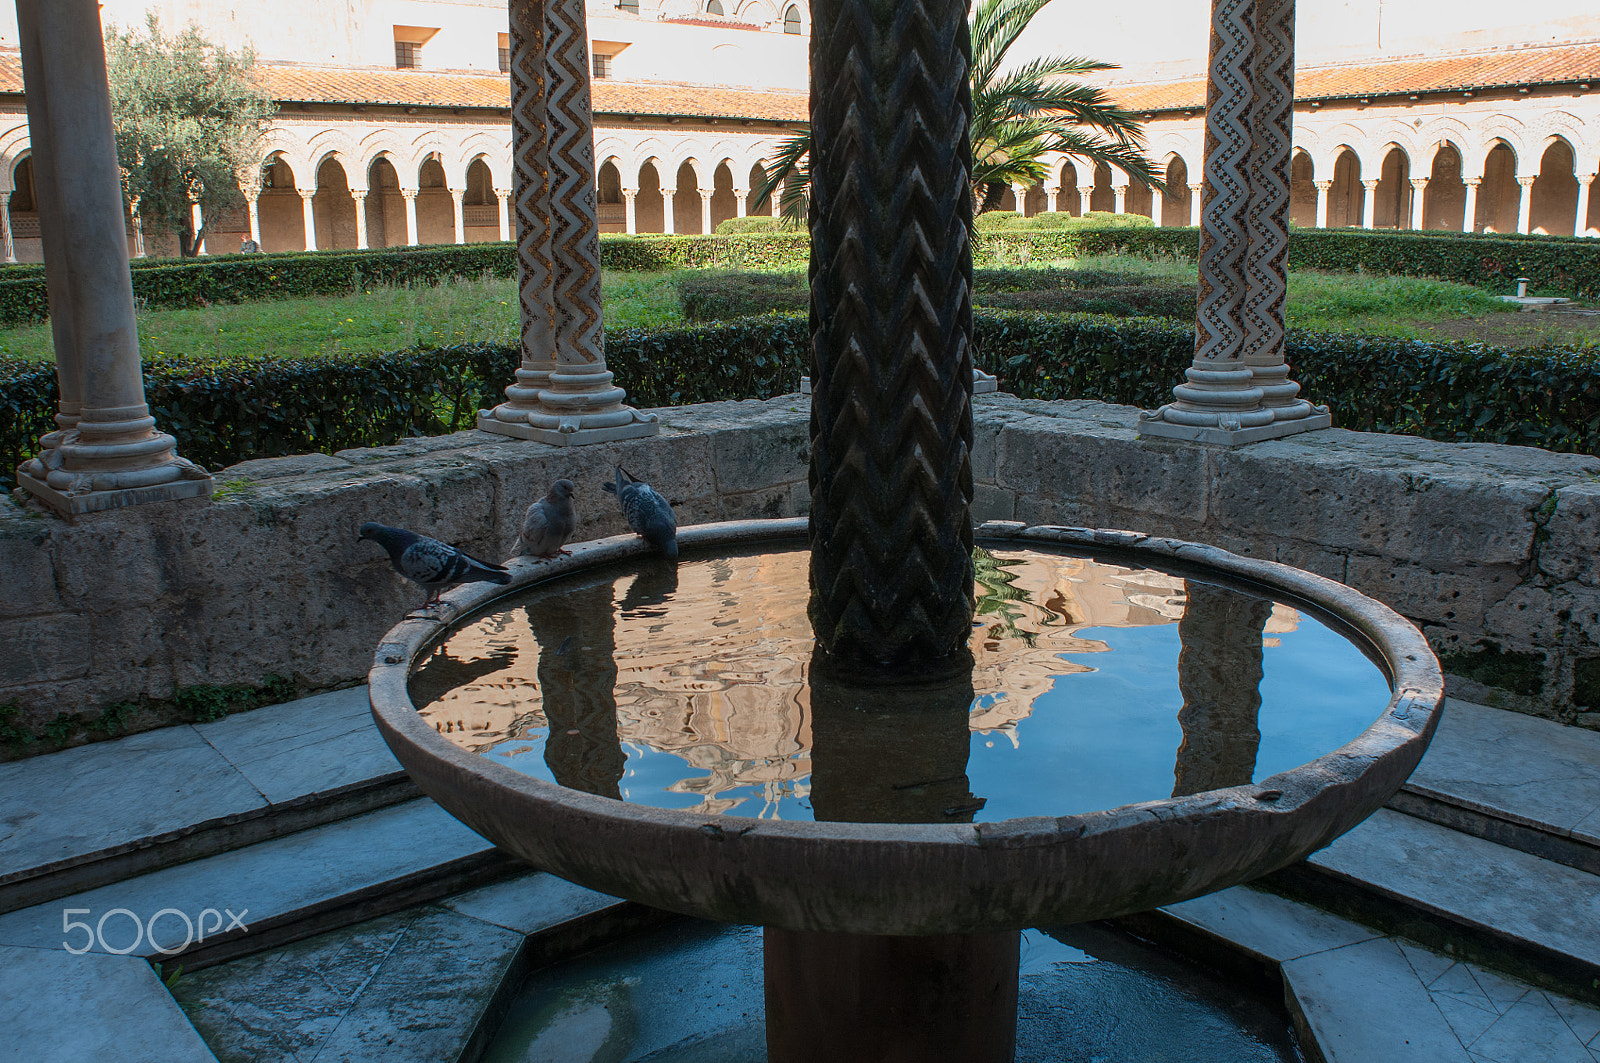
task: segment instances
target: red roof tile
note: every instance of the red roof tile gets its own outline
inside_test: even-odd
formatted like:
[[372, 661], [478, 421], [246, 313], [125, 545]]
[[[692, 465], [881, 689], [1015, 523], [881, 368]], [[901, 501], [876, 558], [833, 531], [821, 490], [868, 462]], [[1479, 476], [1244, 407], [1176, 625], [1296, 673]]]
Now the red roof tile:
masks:
[[[1301, 68], [1296, 71], [1296, 100], [1373, 97], [1600, 80], [1600, 43], [1583, 44], [1527, 47], [1472, 54], [1380, 60]], [[1126, 109], [1138, 112], [1204, 108], [1206, 80], [1197, 77], [1167, 82], [1119, 84], [1103, 80], [1101, 84]]]

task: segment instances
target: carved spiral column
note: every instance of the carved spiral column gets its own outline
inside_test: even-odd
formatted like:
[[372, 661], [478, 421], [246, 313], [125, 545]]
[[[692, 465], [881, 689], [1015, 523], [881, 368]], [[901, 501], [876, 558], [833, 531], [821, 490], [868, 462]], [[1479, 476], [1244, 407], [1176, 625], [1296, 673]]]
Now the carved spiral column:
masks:
[[656, 419], [621, 404], [625, 394], [605, 366], [587, 31], [583, 0], [510, 0], [513, 143], [520, 293], [523, 327], [523, 361], [502, 405], [479, 413], [479, 429], [559, 445], [567, 445], [652, 435], [660, 431]]
[[1184, 613], [1178, 626], [1182, 647], [1179, 658], [1179, 685], [1184, 701], [1178, 717], [1184, 736], [1176, 757], [1174, 797], [1252, 782], [1259, 746], [1260, 684], [1263, 678], [1263, 632], [1273, 610], [1271, 601], [1228, 588], [1186, 579]]
[[814, 368], [811, 428], [811, 619], [817, 638], [836, 666], [923, 669], [965, 645], [973, 612], [970, 452], [972, 365], [969, 41], [964, 0], [820, 0], [811, 47], [812, 174], [810, 288]]
[[1330, 425], [1328, 412], [1299, 399], [1283, 359], [1283, 312], [1287, 286], [1289, 175], [1292, 128], [1294, 36], [1294, 0], [1213, 0], [1203, 181], [1195, 354], [1184, 383], [1174, 389], [1174, 401], [1140, 420], [1140, 434], [1233, 445]]

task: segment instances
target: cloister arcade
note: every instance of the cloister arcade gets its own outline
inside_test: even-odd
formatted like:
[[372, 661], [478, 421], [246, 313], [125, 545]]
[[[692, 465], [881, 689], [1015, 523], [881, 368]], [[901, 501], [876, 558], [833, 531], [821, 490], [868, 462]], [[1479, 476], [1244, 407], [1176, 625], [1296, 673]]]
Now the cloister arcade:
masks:
[[[1430, 121], [1298, 113], [1291, 177], [1291, 218], [1298, 226], [1600, 235], [1600, 198], [1591, 194], [1600, 159], [1600, 127], [1552, 109], [1539, 115], [1437, 116]], [[248, 238], [268, 252], [508, 240], [513, 232], [509, 130], [483, 123], [374, 128], [347, 121], [337, 126], [286, 121], [270, 130], [258, 179], [241, 184], [242, 205], [208, 221], [206, 251], [234, 251]], [[752, 201], [782, 135], [669, 125], [609, 129], [602, 116], [596, 139], [598, 209], [603, 233], [708, 233], [727, 218], [776, 213], [772, 200]], [[1049, 157], [1046, 180], [1006, 191], [1000, 207], [1024, 213], [1110, 211], [1144, 214], [1164, 226], [1195, 225], [1198, 219], [1203, 117], [1154, 115], [1146, 142], [1170, 188], [1161, 194], [1118, 169], [1067, 156]], [[39, 259], [38, 220], [25, 124], [0, 135], [0, 236], [7, 261]], [[169, 239], [147, 241], [130, 221], [129, 254], [173, 252]]]

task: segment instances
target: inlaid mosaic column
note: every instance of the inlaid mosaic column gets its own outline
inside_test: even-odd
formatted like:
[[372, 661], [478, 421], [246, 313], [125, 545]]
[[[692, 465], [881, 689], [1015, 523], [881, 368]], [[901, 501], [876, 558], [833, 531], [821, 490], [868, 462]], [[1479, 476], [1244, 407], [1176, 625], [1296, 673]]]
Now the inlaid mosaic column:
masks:
[[625, 394], [605, 367], [587, 35], [583, 0], [510, 0], [513, 141], [523, 359], [505, 403], [479, 414], [479, 429], [559, 445], [571, 445], [657, 434], [657, 420], [621, 404]]
[[210, 495], [213, 480], [203, 469], [175, 455], [175, 438], [157, 430], [145, 400], [127, 250], [126, 223], [115, 145], [99, 13], [94, 0], [18, 0], [17, 11], [60, 398], [55, 430], [40, 440], [41, 453], [18, 468], [18, 483], [31, 495], [60, 512], [75, 514], [140, 503]]
[[1139, 434], [1234, 445], [1329, 425], [1328, 412], [1300, 400], [1283, 359], [1283, 310], [1287, 287], [1289, 172], [1292, 137], [1294, 0], [1213, 0], [1204, 168], [1200, 202], [1201, 228], [1195, 354], [1184, 383], [1174, 389], [1174, 401], [1140, 420]]

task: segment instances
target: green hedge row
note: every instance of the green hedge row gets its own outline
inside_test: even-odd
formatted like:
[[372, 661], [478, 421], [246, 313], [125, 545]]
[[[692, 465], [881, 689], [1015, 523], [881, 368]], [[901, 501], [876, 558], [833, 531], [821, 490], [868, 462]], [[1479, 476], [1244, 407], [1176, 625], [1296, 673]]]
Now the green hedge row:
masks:
[[[511, 276], [515, 269], [514, 247], [506, 242], [350, 251], [216, 256], [194, 261], [137, 260], [132, 272], [135, 295], [153, 308], [186, 308], [212, 303], [345, 293], [375, 284], [434, 283], [449, 277]], [[1434, 277], [1508, 294], [1519, 277], [1529, 277], [1534, 290], [1589, 297], [1600, 296], [1600, 240], [1581, 238], [1296, 229], [1290, 239], [1290, 266], [1341, 272], [1364, 272]], [[757, 233], [726, 236], [603, 236], [600, 243], [602, 266], [612, 270], [656, 272], [687, 268], [804, 269], [809, 256], [808, 238], [802, 232]], [[1083, 228], [980, 231], [973, 246], [977, 266], [1025, 264], [1086, 254], [1135, 254], [1194, 258], [1198, 249], [1197, 230], [1185, 228]], [[42, 272], [36, 265], [0, 268], [0, 325], [43, 320], [48, 311]]]
[[[147, 396], [161, 426], [176, 435], [182, 453], [215, 469], [254, 457], [388, 444], [411, 435], [434, 434], [471, 426], [477, 406], [497, 399], [517, 363], [514, 347], [473, 346], [347, 358], [320, 358], [216, 365], [190, 360], [155, 361], [145, 367]], [[1474, 345], [1292, 331], [1286, 352], [1307, 397], [1332, 406], [1339, 426], [1452, 441], [1488, 441], [1600, 455], [1600, 359], [1593, 350], [1549, 347], [1516, 352]], [[999, 376], [1004, 389], [1027, 398], [1083, 398], [1152, 408], [1166, 401], [1192, 356], [1192, 327], [1167, 320], [983, 311], [975, 315], [978, 364]], [[620, 330], [608, 335], [607, 363], [638, 406], [660, 406], [777, 395], [793, 391], [809, 359], [808, 325], [802, 315], [770, 316], [705, 327], [658, 330]], [[35, 363], [0, 363], [0, 474], [7, 478], [49, 426], [55, 403], [54, 372]]]

